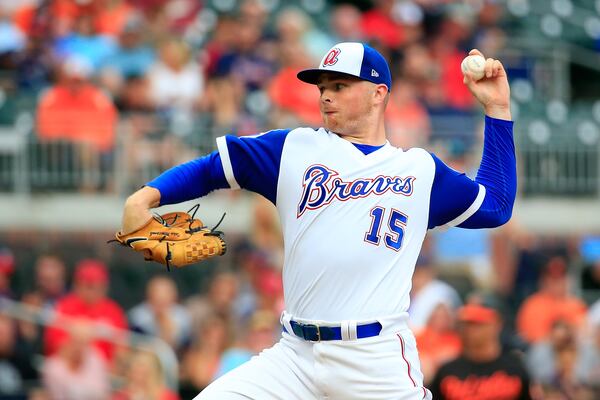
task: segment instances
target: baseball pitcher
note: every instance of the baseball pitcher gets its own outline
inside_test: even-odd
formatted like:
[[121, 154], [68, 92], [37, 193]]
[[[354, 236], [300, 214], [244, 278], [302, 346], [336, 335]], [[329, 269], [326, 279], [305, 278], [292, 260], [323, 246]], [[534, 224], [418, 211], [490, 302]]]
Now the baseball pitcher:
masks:
[[[463, 80], [485, 110], [485, 139], [481, 163], [475, 181], [452, 169], [434, 155], [420, 148], [406, 149], [395, 148], [386, 140], [384, 113], [392, 84], [388, 64], [381, 54], [363, 43], [338, 43], [324, 56], [318, 68], [298, 72], [298, 79], [318, 87], [323, 126], [317, 129], [304, 127], [276, 130], [249, 137], [224, 136], [217, 139], [218, 151], [166, 171], [127, 199], [118, 241], [144, 253], [146, 258], [179, 267], [226, 251], [221, 233], [207, 228], [187, 213], [173, 213], [154, 220], [149, 211], [156, 206], [198, 198], [216, 189], [246, 189], [260, 194], [276, 205], [283, 229], [285, 252], [283, 275], [285, 311], [281, 317], [282, 335], [278, 343], [240, 367], [223, 376], [197, 396], [197, 400], [270, 399], [366, 399], [431, 399], [431, 393], [424, 387], [414, 337], [407, 324], [411, 278], [426, 232], [435, 227], [489, 228], [503, 225], [511, 216], [516, 190], [516, 169], [507, 77], [500, 60], [486, 59], [484, 77], [477, 81], [468, 71]], [[470, 55], [482, 55], [478, 50], [472, 50]]]

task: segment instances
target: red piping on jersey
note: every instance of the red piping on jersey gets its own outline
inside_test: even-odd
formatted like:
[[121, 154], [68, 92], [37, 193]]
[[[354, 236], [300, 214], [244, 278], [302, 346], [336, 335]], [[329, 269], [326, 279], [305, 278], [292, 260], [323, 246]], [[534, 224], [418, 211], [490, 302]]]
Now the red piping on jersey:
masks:
[[[414, 386], [415, 387], [417, 387], [417, 385], [413, 378], [411, 374], [411, 368], [410, 363], [407, 359], [405, 355], [405, 345], [404, 340], [399, 333], [397, 336], [399, 339], [401, 345], [401, 349], [402, 357], [404, 360], [407, 366], [408, 375], [410, 379]], [[426, 390], [422, 385], [421, 387], [423, 391], [423, 400], [424, 398], [425, 400], [427, 391]]]
[[414, 386], [417, 387], [416, 383], [412, 377], [411, 374], [411, 368], [410, 364], [405, 355], [405, 344], [403, 338], [399, 335], [401, 334], [397, 334], [398, 337], [400, 341], [401, 347], [402, 358], [403, 358], [407, 366], [408, 374], [409, 377]]

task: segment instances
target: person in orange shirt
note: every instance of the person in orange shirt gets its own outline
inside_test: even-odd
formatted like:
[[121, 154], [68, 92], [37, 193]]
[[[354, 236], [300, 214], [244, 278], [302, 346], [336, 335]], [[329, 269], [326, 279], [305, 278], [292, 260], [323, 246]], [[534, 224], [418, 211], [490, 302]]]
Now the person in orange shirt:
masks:
[[460, 337], [455, 330], [455, 318], [454, 311], [447, 304], [440, 302], [435, 308], [428, 319], [427, 324], [416, 336], [416, 340], [419, 351], [419, 358], [421, 363], [421, 367], [428, 384], [435, 374], [438, 368], [443, 364], [455, 358], [460, 354], [462, 346]]
[[117, 111], [111, 100], [99, 89], [90, 83], [88, 79], [91, 74], [91, 66], [84, 59], [72, 57], [66, 60], [61, 69], [59, 82], [44, 93], [40, 101], [37, 112], [37, 130], [40, 141], [64, 140], [76, 143], [88, 143], [96, 150], [103, 153], [108, 152], [113, 148], [115, 136], [115, 127], [117, 119]]
[[426, 145], [430, 136], [431, 130], [430, 118], [424, 105], [419, 102], [417, 98], [417, 91], [413, 82], [406, 80], [397, 80], [390, 94], [390, 100], [385, 115], [386, 123], [389, 128], [389, 134], [388, 139], [393, 146], [408, 149], [414, 147], [422, 147]]
[[280, 45], [282, 67], [273, 78], [268, 89], [268, 94], [271, 101], [278, 109], [279, 115], [276, 117], [281, 123], [286, 124], [286, 117], [293, 117], [297, 122], [314, 126], [318, 126], [321, 121], [321, 116], [318, 103], [315, 100], [317, 95], [313, 87], [298, 80], [296, 76], [299, 71], [307, 67], [307, 63], [310, 59], [307, 52], [300, 43], [289, 43]]
[[546, 264], [540, 278], [540, 287], [538, 291], [526, 299], [520, 308], [517, 317], [517, 330], [520, 336], [528, 343], [535, 343], [546, 338], [550, 332], [555, 321], [562, 320], [576, 327], [584, 322], [587, 308], [586, 304], [580, 299], [569, 293], [569, 284], [566, 261], [561, 257], [553, 257]]

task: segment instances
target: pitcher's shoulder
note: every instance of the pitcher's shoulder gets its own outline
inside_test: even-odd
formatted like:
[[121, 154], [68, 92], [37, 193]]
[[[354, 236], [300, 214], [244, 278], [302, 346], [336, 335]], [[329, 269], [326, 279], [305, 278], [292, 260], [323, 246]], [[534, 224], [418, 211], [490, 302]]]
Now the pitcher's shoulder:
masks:
[[328, 131], [325, 128], [321, 127], [316, 128], [312, 127], [297, 127], [290, 130], [290, 134], [298, 135], [319, 136], [323, 135], [324, 136], [328, 135]]
[[298, 127], [291, 130], [288, 135], [292, 142], [299, 144], [312, 145], [316, 145], [323, 142], [330, 140], [330, 134], [327, 130], [323, 128], [303, 127]]
[[433, 159], [432, 155], [428, 150], [418, 147], [414, 147], [402, 151], [402, 154], [406, 157], [415, 160], [421, 161], [427, 163], [433, 163]]

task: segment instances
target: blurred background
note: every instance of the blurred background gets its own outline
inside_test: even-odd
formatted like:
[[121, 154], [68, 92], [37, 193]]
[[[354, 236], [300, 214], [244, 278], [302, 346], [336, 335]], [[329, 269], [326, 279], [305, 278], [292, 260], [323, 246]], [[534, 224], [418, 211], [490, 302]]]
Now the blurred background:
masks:
[[[364, 0], [355, 2], [315, 0], [0, 0], [0, 399], [162, 399], [190, 399], [214, 379], [275, 342], [280, 336], [282, 241], [274, 206], [250, 193], [219, 191], [201, 200], [199, 213], [210, 227], [226, 212], [223, 224], [229, 251], [224, 257], [167, 274], [159, 265], [142, 262], [138, 254], [106, 243], [120, 226], [121, 208], [127, 196], [163, 170], [216, 149], [215, 138], [224, 134], [247, 135], [271, 129], [320, 125], [317, 89], [294, 78], [297, 70], [316, 65], [328, 48], [338, 41], [365, 41], [390, 59], [393, 83], [387, 114], [389, 141], [396, 147], [425, 147], [454, 167], [474, 176], [481, 154], [483, 114], [463, 84], [459, 63], [472, 47], [504, 62], [510, 79], [520, 189], [512, 220], [500, 229], [430, 231], [415, 272], [410, 312], [427, 385], [442, 365], [458, 356], [468, 344], [456, 316], [459, 306], [491, 298], [502, 316], [501, 333], [495, 340], [522, 359], [537, 399], [600, 399], [600, 0], [475, 0], [460, 2], [437, 0]], [[188, 209], [193, 203], [158, 210]]]

